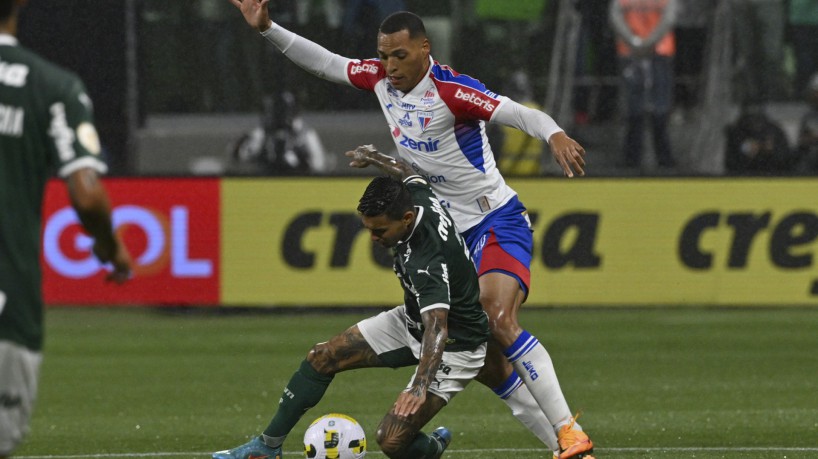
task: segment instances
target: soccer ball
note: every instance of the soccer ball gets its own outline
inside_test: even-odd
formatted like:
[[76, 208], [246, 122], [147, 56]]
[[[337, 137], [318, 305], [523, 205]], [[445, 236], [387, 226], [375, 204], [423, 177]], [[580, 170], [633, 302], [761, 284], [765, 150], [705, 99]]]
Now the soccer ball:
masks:
[[304, 437], [305, 457], [311, 459], [362, 459], [366, 454], [366, 438], [363, 429], [356, 420], [343, 414], [331, 413], [316, 419], [307, 430]]

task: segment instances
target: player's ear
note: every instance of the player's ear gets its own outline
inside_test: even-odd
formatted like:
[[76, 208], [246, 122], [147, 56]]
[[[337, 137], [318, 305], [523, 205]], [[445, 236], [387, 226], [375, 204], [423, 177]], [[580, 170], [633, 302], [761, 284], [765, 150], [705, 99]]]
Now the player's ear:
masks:
[[404, 226], [408, 228], [411, 227], [415, 220], [416, 215], [414, 211], [409, 210], [407, 211], [406, 211], [402, 219]]

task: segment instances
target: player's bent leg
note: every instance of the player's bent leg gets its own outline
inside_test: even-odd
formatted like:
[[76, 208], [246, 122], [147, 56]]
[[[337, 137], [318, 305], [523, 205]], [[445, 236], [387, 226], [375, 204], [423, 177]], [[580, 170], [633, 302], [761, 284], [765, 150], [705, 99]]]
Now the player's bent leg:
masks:
[[386, 366], [363, 336], [357, 324], [325, 342], [316, 344], [309, 352], [306, 359], [319, 374], [332, 376], [340, 372], [353, 369]]
[[431, 436], [420, 431], [446, 404], [444, 399], [432, 393], [427, 393], [427, 398], [423, 405], [415, 414], [408, 417], [398, 417], [392, 410], [384, 416], [376, 432], [376, 440], [384, 454], [388, 457], [394, 459], [436, 459], [441, 456], [451, 440], [451, 436], [446, 429], [437, 429]]
[[504, 350], [513, 343], [522, 331], [517, 319], [519, 309], [525, 297], [518, 280], [513, 276], [500, 272], [495, 271], [481, 275], [479, 279], [480, 293], [480, 302], [488, 316], [492, 339]]
[[552, 451], [559, 452], [560, 448], [556, 434], [552, 424], [519, 376], [514, 371], [503, 384], [493, 390], [511, 410], [514, 417], [530, 431]]
[[553, 426], [514, 370], [502, 351], [501, 346], [491, 339], [488, 344], [487, 354], [484, 365], [476, 380], [490, 389], [509, 407], [514, 417], [530, 431], [552, 451], [558, 451], [559, 447]]
[[514, 372], [513, 368], [506, 358], [503, 352], [504, 348], [494, 341], [490, 339], [488, 343], [486, 356], [484, 364], [475, 380], [493, 390], [503, 384]]
[[337, 373], [346, 370], [376, 366], [382, 366], [380, 359], [364, 338], [356, 324], [326, 342], [315, 344], [298, 370], [293, 374], [282, 395], [277, 412], [263, 433], [263, 438], [266, 444], [276, 447], [281, 445], [288, 434], [304, 413], [316, 405], [321, 399]]
[[[520, 422], [552, 451], [558, 451], [559, 447], [553, 424], [547, 417], [515, 371], [503, 352], [506, 347], [493, 338], [489, 340], [485, 364], [476, 380], [488, 387], [498, 395], [509, 408], [516, 419]], [[518, 326], [513, 325], [509, 326], [508, 321], [516, 325], [516, 308], [513, 314], [507, 314], [505, 304], [510, 304], [499, 300], [499, 292], [495, 289], [487, 288], [481, 294], [486, 295], [482, 299], [489, 307], [483, 306], [490, 318], [491, 330], [512, 329], [517, 328], [521, 332]], [[516, 295], [520, 290], [518, 284], [504, 284], [507, 296]], [[510, 277], [499, 273], [488, 273], [481, 277], [485, 281], [495, 276]], [[512, 334], [504, 340], [513, 342], [517, 335]], [[521, 297], [513, 302], [518, 306], [523, 301]]]
[[[489, 323], [494, 341], [504, 348], [504, 354], [557, 433], [558, 437], [566, 439], [559, 446], [560, 451], [578, 450], [577, 454], [566, 456], [560, 455], [560, 459], [581, 458], [583, 453], [592, 451], [592, 443], [584, 433], [574, 435], [573, 432], [582, 432], [581, 428], [572, 417], [570, 410], [562, 392], [549, 354], [536, 337], [521, 328], [517, 320], [517, 314], [524, 298], [524, 294], [518, 280], [514, 277], [498, 272], [490, 272], [480, 277], [481, 301], [489, 317]], [[561, 432], [567, 427], [570, 434]]]

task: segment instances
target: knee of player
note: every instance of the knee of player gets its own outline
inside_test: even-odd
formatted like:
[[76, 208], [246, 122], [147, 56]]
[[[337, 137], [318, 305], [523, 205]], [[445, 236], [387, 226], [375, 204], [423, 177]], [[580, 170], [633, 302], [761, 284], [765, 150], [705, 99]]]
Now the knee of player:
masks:
[[493, 335], [495, 335], [499, 332], [507, 331], [512, 331], [518, 328], [517, 318], [515, 316], [510, 310], [505, 310], [500, 307], [496, 307], [486, 308], [484, 305], [484, 309], [486, 312], [488, 317], [489, 327]]
[[392, 459], [403, 459], [405, 450], [407, 446], [407, 439], [398, 432], [404, 430], [399, 428], [393, 428], [392, 424], [388, 418], [385, 418], [378, 427], [376, 434], [376, 440], [382, 452], [388, 457]]
[[328, 343], [324, 342], [315, 344], [308, 353], [306, 359], [315, 370], [321, 374], [329, 375], [335, 373], [332, 369], [336, 367], [334, 359], [334, 353], [332, 352]]

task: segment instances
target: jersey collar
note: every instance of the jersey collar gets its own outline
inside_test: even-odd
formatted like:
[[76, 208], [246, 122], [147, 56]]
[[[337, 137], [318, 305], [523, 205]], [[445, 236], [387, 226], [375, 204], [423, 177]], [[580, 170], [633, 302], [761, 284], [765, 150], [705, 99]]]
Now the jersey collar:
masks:
[[18, 43], [17, 39], [12, 35], [8, 34], [0, 34], [0, 45], [16, 46]]
[[430, 66], [427, 72], [414, 88], [407, 92], [398, 91], [402, 98], [409, 95], [420, 94], [420, 95], [424, 94], [429, 84], [429, 82], [432, 78], [432, 69], [435, 63], [431, 55], [429, 57]]
[[421, 206], [415, 206], [416, 212], [416, 216], [413, 225], [412, 229], [408, 236], [407, 236], [400, 241], [399, 240], [399, 244], [405, 243], [411, 239], [416, 229], [419, 225], [422, 218], [424, 214], [424, 208]]

